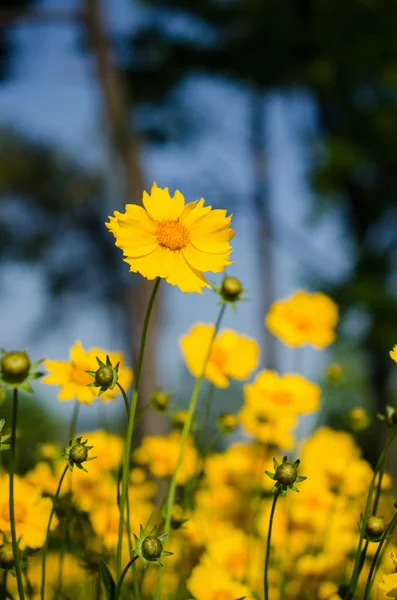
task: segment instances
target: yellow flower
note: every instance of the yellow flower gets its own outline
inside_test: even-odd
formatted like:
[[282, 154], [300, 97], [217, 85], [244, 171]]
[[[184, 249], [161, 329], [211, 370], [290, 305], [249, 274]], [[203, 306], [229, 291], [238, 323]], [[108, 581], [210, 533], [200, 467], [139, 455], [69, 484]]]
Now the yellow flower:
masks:
[[397, 598], [397, 572], [389, 575], [383, 575], [383, 582], [378, 584], [378, 586], [381, 590], [385, 592], [387, 597], [393, 598]]
[[[91, 404], [98, 395], [98, 388], [90, 387], [86, 385], [93, 382], [93, 378], [86, 371], [95, 371], [98, 369], [97, 356], [103, 361], [108, 354], [113, 364], [120, 362], [119, 373], [119, 379], [120, 383], [124, 389], [128, 389], [132, 381], [132, 369], [124, 365], [124, 358], [122, 352], [110, 352], [95, 347], [85, 351], [80, 341], [76, 341], [74, 345], [70, 350], [70, 361], [59, 361], [47, 360], [43, 362], [50, 374], [43, 378], [42, 382], [48, 384], [61, 386], [61, 390], [58, 395], [58, 400], [71, 400], [75, 398], [82, 403]], [[112, 400], [120, 392], [116, 386], [113, 390], [108, 390], [101, 395], [101, 399], [105, 401]]]
[[204, 199], [186, 204], [183, 195], [178, 191], [171, 197], [168, 188], [160, 189], [154, 182], [150, 194], [143, 192], [143, 207], [133, 204], [127, 204], [125, 213], [115, 212], [106, 225], [116, 239], [116, 245], [124, 252], [124, 261], [130, 265], [130, 271], [139, 273], [148, 279], [163, 278], [172, 285], [177, 285], [184, 293], [193, 292], [201, 293], [204, 287], [211, 288], [202, 272], [210, 271], [216, 273], [221, 272], [230, 264], [229, 257], [232, 249], [229, 243], [235, 232], [230, 228], [231, 216], [226, 217], [226, 210], [212, 210], [211, 206], [204, 207]]
[[241, 580], [245, 578], [249, 567], [250, 555], [250, 550], [249, 545], [254, 546], [256, 542], [253, 538], [249, 538], [242, 530], [236, 529], [231, 529], [225, 536], [217, 540], [211, 540], [207, 545], [207, 551], [212, 560], [217, 563], [227, 571], [233, 578]]
[[233, 580], [227, 572], [221, 567], [213, 563], [211, 559], [205, 555], [201, 563], [194, 568], [190, 577], [187, 582], [187, 587], [196, 600], [234, 600], [241, 597], [246, 597], [246, 600], [252, 600], [252, 595], [248, 587], [240, 583]]
[[296, 424], [296, 417], [293, 413], [289, 411], [277, 413], [273, 404], [266, 399], [258, 395], [254, 395], [250, 400], [245, 402], [240, 412], [239, 417], [242, 426], [245, 430], [256, 438], [261, 443], [274, 445], [285, 450], [292, 448], [294, 444], [294, 438], [291, 432]]
[[[141, 446], [134, 452], [134, 458], [138, 464], [147, 464], [155, 477], [169, 477], [174, 473], [179, 453], [181, 435], [179, 431], [174, 431], [169, 434], [161, 436], [148, 436], [144, 438]], [[178, 472], [177, 483], [182, 485], [196, 473], [197, 469], [197, 453], [191, 438], [187, 442], [185, 448], [181, 466]]]
[[245, 386], [245, 397], [247, 402], [254, 402], [256, 397], [274, 406], [274, 408], [281, 415], [288, 412], [292, 414], [304, 414], [312, 412], [319, 408], [320, 400], [320, 387], [298, 374], [289, 374], [279, 375], [276, 371], [262, 370], [258, 374], [254, 382]]
[[[40, 487], [31, 484], [17, 476], [14, 479], [14, 510], [17, 538], [21, 538], [20, 543], [20, 548], [23, 549], [27, 547], [34, 548], [39, 548], [43, 546], [45, 539], [48, 522], [52, 506], [52, 500], [49, 498], [42, 498]], [[0, 496], [0, 532], [4, 533], [9, 541], [11, 538], [8, 489], [9, 482], [9, 477], [5, 473], [0, 479], [0, 489], [3, 493]], [[57, 526], [57, 519], [55, 515], [50, 528], [53, 529]]]
[[389, 353], [391, 358], [397, 363], [397, 345], [395, 345], [391, 351]]
[[[216, 386], [222, 388], [228, 387], [230, 378], [241, 380], [247, 379], [256, 367], [259, 359], [259, 346], [254, 339], [238, 334], [232, 330], [224, 330], [218, 334], [214, 341], [206, 369], [205, 376]], [[180, 338], [181, 350], [189, 371], [197, 378], [201, 373], [214, 331], [214, 325], [198, 323], [191, 327], [190, 332]]]
[[335, 328], [339, 319], [337, 306], [329, 297], [320, 292], [314, 293], [298, 290], [291, 297], [275, 302], [271, 307], [265, 319], [266, 325], [271, 332], [287, 345], [297, 347], [306, 344], [310, 344], [317, 348], [323, 348], [335, 341]]

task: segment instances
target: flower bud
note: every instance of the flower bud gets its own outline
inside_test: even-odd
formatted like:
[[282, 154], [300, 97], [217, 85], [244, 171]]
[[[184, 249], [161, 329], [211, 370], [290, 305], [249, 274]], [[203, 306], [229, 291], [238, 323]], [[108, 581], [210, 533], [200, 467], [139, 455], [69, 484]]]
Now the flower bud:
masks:
[[296, 466], [292, 463], [284, 462], [278, 466], [274, 475], [274, 479], [284, 486], [288, 486], [294, 484], [298, 476], [298, 472]]
[[87, 460], [88, 455], [88, 451], [86, 446], [82, 444], [78, 443], [73, 446], [70, 451], [70, 459], [73, 463], [77, 464], [81, 464]]
[[14, 351], [3, 354], [0, 364], [0, 372], [5, 382], [10, 383], [20, 383], [28, 376], [31, 364], [28, 355], [23, 351]]
[[237, 416], [231, 413], [223, 413], [218, 417], [217, 422], [218, 427], [224, 434], [228, 434], [233, 432], [237, 428], [238, 424], [238, 420]]
[[221, 291], [221, 295], [223, 299], [227, 301], [234, 302], [239, 299], [243, 291], [242, 285], [240, 281], [237, 277], [225, 277], [222, 283]]
[[114, 373], [112, 368], [106, 365], [99, 368], [95, 373], [95, 382], [98, 387], [106, 387], [110, 386], [113, 382]]
[[383, 517], [372, 516], [368, 518], [365, 531], [367, 537], [371, 541], [376, 542], [380, 540], [385, 530], [384, 519]]
[[362, 431], [368, 428], [371, 420], [367, 412], [364, 408], [360, 407], [353, 407], [348, 413], [347, 418], [347, 422], [350, 428], [354, 431]]
[[4, 542], [0, 547], [0, 568], [5, 569], [11, 569], [14, 565], [14, 560], [12, 544], [9, 542]]
[[154, 561], [158, 560], [161, 556], [163, 549], [163, 545], [159, 538], [154, 536], [149, 536], [143, 539], [142, 546], [142, 554], [145, 559], [149, 561]]
[[333, 383], [331, 384], [339, 383], [342, 377], [343, 371], [343, 369], [341, 365], [337, 363], [334, 363], [329, 365], [326, 372], [326, 376], [328, 383]]
[[177, 411], [172, 417], [172, 423], [175, 429], [183, 429], [185, 423], [187, 418], [187, 411]]
[[151, 399], [151, 404], [152, 408], [158, 412], [162, 413], [166, 411], [169, 405], [169, 395], [165, 392], [161, 391], [157, 391], [152, 394]]

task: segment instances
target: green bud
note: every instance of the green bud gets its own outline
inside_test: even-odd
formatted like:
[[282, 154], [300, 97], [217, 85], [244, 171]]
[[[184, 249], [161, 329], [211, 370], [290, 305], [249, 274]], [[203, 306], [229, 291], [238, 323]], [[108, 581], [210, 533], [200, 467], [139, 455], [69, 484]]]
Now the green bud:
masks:
[[28, 376], [31, 364], [28, 355], [23, 351], [14, 351], [3, 354], [0, 364], [0, 369], [2, 377], [6, 383], [20, 383]]
[[297, 479], [298, 475], [298, 471], [296, 467], [293, 463], [284, 462], [278, 466], [275, 473], [274, 478], [277, 481], [283, 486], [288, 486], [294, 484]]
[[9, 542], [4, 542], [0, 547], [0, 568], [5, 569], [12, 569], [14, 565], [14, 560], [12, 544]]
[[166, 411], [169, 405], [169, 401], [170, 401], [169, 395], [165, 392], [161, 391], [156, 391], [152, 394], [151, 399], [151, 404], [152, 408], [158, 412], [162, 413]]
[[385, 530], [384, 519], [383, 517], [372, 516], [368, 519], [365, 531], [367, 539], [374, 542], [380, 541], [381, 538]]
[[98, 369], [95, 374], [95, 382], [98, 387], [107, 387], [112, 384], [114, 375], [113, 370], [110, 366], [103, 366]]
[[153, 536], [149, 536], [143, 539], [142, 546], [142, 554], [145, 559], [149, 561], [154, 561], [158, 560], [161, 556], [163, 549], [163, 545], [161, 541], [158, 537]]
[[243, 293], [243, 289], [242, 285], [240, 281], [237, 277], [225, 277], [222, 283], [221, 294], [224, 300], [233, 302], [239, 299], [242, 293]]
[[88, 451], [87, 446], [79, 443], [73, 446], [70, 451], [70, 460], [75, 464], [81, 464], [87, 460], [88, 456]]
[[360, 407], [353, 407], [348, 413], [347, 418], [347, 422], [350, 428], [354, 431], [362, 431], [368, 428], [370, 424], [371, 420], [367, 412], [364, 408]]

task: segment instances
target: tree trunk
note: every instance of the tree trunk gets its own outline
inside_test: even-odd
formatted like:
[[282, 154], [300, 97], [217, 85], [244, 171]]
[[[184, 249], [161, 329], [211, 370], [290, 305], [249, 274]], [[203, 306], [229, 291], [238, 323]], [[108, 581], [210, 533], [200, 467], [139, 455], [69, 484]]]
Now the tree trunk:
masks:
[[[255, 213], [256, 227], [256, 241], [259, 265], [259, 279], [258, 283], [260, 298], [261, 314], [265, 315], [275, 298], [274, 285], [273, 252], [272, 253], [273, 235], [268, 190], [268, 177], [265, 129], [265, 114], [264, 95], [261, 90], [254, 89], [251, 96], [251, 120], [250, 124], [253, 173], [252, 205]], [[263, 343], [263, 360], [265, 368], [275, 369], [277, 365], [277, 357], [276, 340], [265, 327]]]
[[[130, 126], [130, 120], [133, 109], [130, 103], [127, 107], [123, 88], [119, 73], [113, 62], [101, 13], [100, 0], [85, 0], [85, 21], [89, 42], [95, 59], [97, 79], [108, 123], [112, 145], [121, 165], [123, 173], [123, 184], [126, 202], [140, 204], [145, 186], [143, 173], [140, 161], [140, 143], [136, 134]], [[130, 345], [132, 357], [137, 357], [143, 321], [153, 283], [139, 277], [136, 284], [132, 285], [127, 304], [127, 323], [130, 333]], [[154, 305], [149, 329], [140, 389], [140, 406], [146, 404], [155, 385], [157, 376], [156, 361], [157, 335], [160, 325], [160, 291]], [[140, 433], [145, 432], [145, 434], [158, 432], [161, 428], [161, 419], [151, 414], [141, 421]]]

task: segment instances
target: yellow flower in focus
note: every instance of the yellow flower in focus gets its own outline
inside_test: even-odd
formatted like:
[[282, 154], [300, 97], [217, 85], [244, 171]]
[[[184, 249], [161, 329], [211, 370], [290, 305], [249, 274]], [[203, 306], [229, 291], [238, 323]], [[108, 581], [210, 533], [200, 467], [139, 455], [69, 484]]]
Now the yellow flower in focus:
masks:
[[299, 374], [289, 374], [279, 375], [277, 372], [269, 370], [262, 370], [258, 374], [255, 380], [252, 384], [247, 384], [244, 389], [246, 401], [254, 403], [261, 400], [273, 406], [280, 416], [288, 412], [295, 415], [311, 413], [319, 408], [320, 402], [320, 387]]
[[314, 293], [298, 290], [289, 298], [277, 301], [271, 307], [265, 319], [265, 323], [269, 330], [273, 334], [286, 344], [293, 347], [298, 347], [305, 344], [310, 344], [317, 348], [323, 348], [335, 341], [335, 329], [339, 319], [337, 305], [325, 294], [318, 292]]
[[230, 264], [229, 257], [232, 249], [229, 243], [235, 234], [230, 226], [232, 216], [226, 217], [226, 210], [212, 210], [211, 206], [204, 207], [204, 199], [186, 204], [183, 195], [178, 191], [171, 197], [168, 188], [160, 189], [154, 182], [150, 194], [143, 192], [143, 207], [133, 204], [127, 204], [125, 214], [115, 211], [106, 225], [116, 239], [116, 246], [123, 251], [124, 259], [130, 266], [130, 271], [139, 273], [148, 279], [162, 278], [172, 285], [178, 286], [184, 293], [195, 292], [201, 293], [204, 287], [211, 288], [203, 273], [208, 271], [216, 273], [221, 272]]
[[389, 575], [383, 575], [383, 582], [378, 584], [379, 589], [386, 593], [387, 598], [397, 598], [397, 572]]
[[397, 363], [397, 345], [395, 345], [391, 351], [389, 353], [391, 358]]
[[[41, 488], [33, 485], [27, 482], [21, 477], [15, 476], [14, 481], [14, 507], [17, 538], [21, 538], [20, 543], [20, 548], [39, 548], [43, 546], [45, 539], [48, 522], [52, 506], [52, 500], [49, 498], [42, 498], [41, 493]], [[9, 484], [9, 479], [8, 475], [4, 474], [0, 477], [0, 489], [3, 493], [0, 496], [0, 532], [4, 533], [9, 541], [11, 538], [8, 488]], [[50, 529], [55, 529], [57, 525], [57, 519], [54, 515]]]
[[227, 572], [227, 571], [218, 565], [214, 564], [208, 556], [204, 556], [202, 562], [194, 568], [187, 582], [187, 587], [196, 600], [235, 600], [241, 597], [246, 597], [246, 600], [253, 600], [252, 595], [248, 587], [233, 580]]
[[[45, 360], [44, 365], [50, 374], [43, 378], [42, 382], [47, 384], [62, 386], [57, 398], [62, 401], [76, 399], [81, 403], [90, 404], [98, 397], [98, 388], [86, 386], [94, 380], [86, 371], [95, 371], [98, 369], [97, 356], [102, 360], [106, 360], [107, 354], [114, 365], [120, 362], [119, 371], [119, 382], [126, 391], [130, 385], [133, 377], [132, 369], [124, 365], [124, 358], [122, 352], [110, 352], [95, 347], [85, 351], [80, 341], [76, 341], [74, 345], [70, 350], [70, 361], [63, 361]], [[101, 399], [106, 402], [112, 400], [120, 392], [116, 387], [112, 390], [108, 390], [101, 395]]]
[[[245, 380], [249, 377], [258, 364], [259, 356], [259, 347], [256, 341], [249, 337], [238, 334], [232, 330], [224, 330], [218, 334], [214, 341], [206, 368], [205, 377], [217, 387], [224, 388], [229, 387], [229, 379]], [[179, 340], [183, 356], [189, 370], [195, 377], [200, 377], [214, 331], [214, 325], [198, 323], [191, 327], [190, 331]]]
[[[134, 452], [134, 458], [138, 464], [147, 464], [155, 477], [169, 477], [174, 473], [179, 453], [181, 435], [179, 431], [174, 431], [169, 434], [162, 436], [148, 436], [144, 438], [140, 447]], [[191, 438], [186, 442], [181, 467], [178, 472], [177, 483], [183, 485], [189, 479], [194, 476], [197, 471], [198, 460], [197, 453]]]

